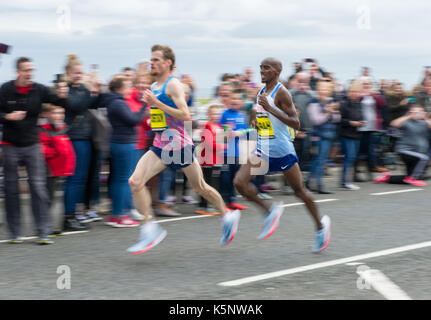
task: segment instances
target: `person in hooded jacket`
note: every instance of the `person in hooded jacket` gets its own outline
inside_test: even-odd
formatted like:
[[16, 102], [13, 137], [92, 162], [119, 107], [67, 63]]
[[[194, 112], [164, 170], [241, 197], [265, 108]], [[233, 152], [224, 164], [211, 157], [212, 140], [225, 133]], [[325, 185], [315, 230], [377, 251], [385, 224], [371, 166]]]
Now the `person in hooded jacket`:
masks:
[[134, 227], [140, 224], [132, 219], [127, 214], [131, 207], [132, 196], [128, 180], [134, 171], [136, 163], [136, 150], [135, 152], [137, 138], [136, 133], [136, 126], [143, 120], [147, 106], [143, 102], [139, 111], [133, 112], [123, 97], [127, 94], [128, 88], [126, 83], [126, 79], [122, 74], [114, 76], [109, 85], [110, 93], [106, 94], [104, 101], [107, 109], [108, 117], [112, 127], [112, 133], [110, 142], [111, 158], [111, 167], [110, 196], [112, 200], [112, 215], [107, 219], [105, 223], [113, 227]]

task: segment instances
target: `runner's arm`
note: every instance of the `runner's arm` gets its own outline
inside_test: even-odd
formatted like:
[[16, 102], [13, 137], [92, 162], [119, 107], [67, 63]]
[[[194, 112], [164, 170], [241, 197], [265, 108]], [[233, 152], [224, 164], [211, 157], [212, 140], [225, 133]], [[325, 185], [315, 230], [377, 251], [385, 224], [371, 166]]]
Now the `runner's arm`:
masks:
[[270, 106], [265, 96], [261, 95], [259, 99], [259, 103], [265, 110], [269, 112], [291, 128], [296, 130], [300, 130], [300, 124], [298, 116], [290, 94], [286, 88], [282, 87], [278, 91], [275, 98], [275, 104], [282, 112]]
[[185, 95], [180, 83], [177, 79], [172, 79], [168, 84], [166, 89], [166, 93], [174, 102], [178, 109], [173, 108], [161, 102], [150, 90], [146, 90], [144, 94], [144, 101], [155, 107], [156, 107], [174, 117], [183, 121], [190, 121], [191, 117], [189, 111], [185, 98]]

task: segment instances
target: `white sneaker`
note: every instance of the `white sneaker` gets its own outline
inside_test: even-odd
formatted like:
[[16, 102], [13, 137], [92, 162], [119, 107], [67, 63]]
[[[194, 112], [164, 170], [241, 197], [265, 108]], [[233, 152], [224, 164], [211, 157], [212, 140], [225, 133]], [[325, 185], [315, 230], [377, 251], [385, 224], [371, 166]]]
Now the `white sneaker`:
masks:
[[360, 189], [360, 187], [356, 185], [352, 184], [346, 184], [342, 185], [342, 188], [355, 191]]
[[182, 200], [183, 203], [195, 204], [199, 201], [195, 200], [192, 196], [184, 196], [183, 195]]
[[129, 211], [129, 214], [128, 214], [131, 219], [135, 220], [140, 221], [144, 220], [144, 216], [139, 213], [136, 209], [133, 209]]
[[166, 203], [171, 204], [175, 204], [177, 199], [176, 196], [167, 196], [165, 200]]

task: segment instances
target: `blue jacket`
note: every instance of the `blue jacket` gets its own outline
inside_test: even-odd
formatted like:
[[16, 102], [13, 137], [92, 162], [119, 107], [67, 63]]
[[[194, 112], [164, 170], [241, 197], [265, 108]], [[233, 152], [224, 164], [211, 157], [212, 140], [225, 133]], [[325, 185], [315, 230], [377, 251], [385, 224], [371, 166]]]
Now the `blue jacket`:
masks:
[[143, 105], [139, 112], [132, 112], [129, 106], [124, 99], [123, 96], [117, 93], [111, 93], [106, 94], [105, 100], [104, 102], [106, 106], [109, 120], [111, 124], [112, 128], [111, 142], [116, 143], [122, 143], [127, 144], [136, 142], [136, 131], [135, 129], [136, 125], [142, 121], [142, 118], [146, 109]]

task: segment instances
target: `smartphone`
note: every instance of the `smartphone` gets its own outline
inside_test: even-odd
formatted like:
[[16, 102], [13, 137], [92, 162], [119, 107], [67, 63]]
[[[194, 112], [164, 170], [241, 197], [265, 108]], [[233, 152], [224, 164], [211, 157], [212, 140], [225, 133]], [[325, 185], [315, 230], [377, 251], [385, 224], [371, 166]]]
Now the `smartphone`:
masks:
[[9, 53], [11, 46], [1, 43], [0, 44], [0, 54], [9, 54]]

